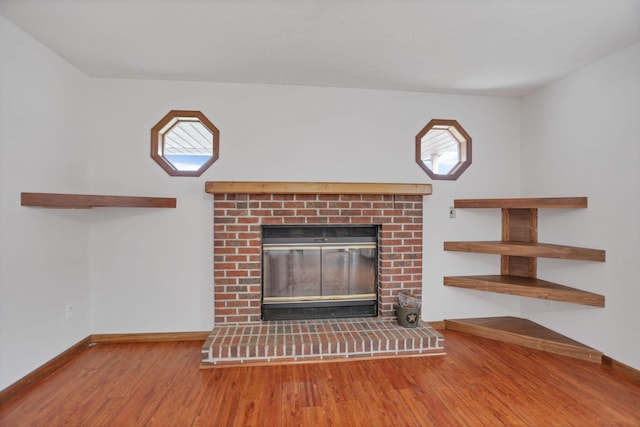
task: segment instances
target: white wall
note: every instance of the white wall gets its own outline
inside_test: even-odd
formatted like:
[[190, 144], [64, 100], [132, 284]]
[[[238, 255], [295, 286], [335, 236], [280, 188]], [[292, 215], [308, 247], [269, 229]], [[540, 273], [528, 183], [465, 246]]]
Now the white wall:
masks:
[[[441, 286], [443, 274], [498, 273], [499, 259], [492, 255], [444, 253], [442, 241], [499, 238], [499, 212], [458, 211], [458, 219], [449, 220], [447, 211], [454, 198], [518, 196], [519, 188], [519, 102], [513, 99], [405, 92], [284, 86], [89, 79], [4, 19], [0, 17], [0, 50], [3, 56], [0, 105], [1, 188], [0, 301], [1, 389], [92, 333], [152, 332], [209, 330], [213, 323], [212, 224], [212, 197], [203, 191], [206, 180], [341, 181], [368, 182], [432, 182], [414, 161], [415, 136], [431, 118], [457, 119], [473, 138], [473, 164], [457, 182], [433, 181], [433, 195], [425, 198], [424, 318], [430, 320], [488, 315], [518, 315], [519, 305], [515, 298]], [[171, 109], [201, 109], [221, 130], [221, 158], [199, 178], [169, 177], [150, 157], [150, 128]], [[94, 193], [178, 197], [177, 209], [108, 208], [83, 211], [26, 208], [18, 205], [21, 191]], [[75, 318], [66, 322], [64, 311], [67, 303], [73, 303]]]
[[[88, 226], [86, 212], [37, 209], [20, 206], [20, 192], [83, 192], [87, 189], [86, 161], [89, 146], [90, 110], [90, 80], [0, 16], [0, 321], [0, 389], [4, 388], [87, 336], [89, 332], [88, 311]], [[67, 322], [65, 315], [65, 305], [73, 303], [74, 317]]]
[[[457, 182], [433, 182], [433, 194], [425, 200], [425, 319], [435, 319], [492, 313], [513, 314], [518, 310], [517, 300], [441, 286], [443, 274], [499, 272], [499, 259], [487, 256], [444, 253], [442, 243], [445, 239], [499, 238], [499, 214], [465, 213], [467, 220], [448, 220], [448, 208], [454, 198], [519, 194], [519, 101], [496, 98], [366, 90], [239, 84], [226, 84], [94, 79], [97, 131], [90, 171], [92, 191], [178, 197], [178, 209], [148, 212], [117, 210], [103, 211], [91, 227], [90, 255], [92, 331], [98, 333], [155, 331], [206, 330], [212, 328], [212, 197], [203, 191], [206, 180], [402, 182], [431, 182], [414, 160], [415, 136], [431, 118], [456, 118], [473, 138], [473, 164]], [[171, 109], [200, 109], [220, 130], [220, 159], [199, 178], [170, 177], [149, 157], [150, 128]]]
[[528, 196], [589, 196], [588, 209], [558, 212], [539, 210], [539, 241], [603, 249], [607, 251], [605, 264], [579, 261], [539, 260], [538, 271], [541, 278], [605, 295], [606, 308], [590, 308], [572, 304], [523, 299], [522, 315], [604, 352], [612, 358], [640, 369], [640, 335], [637, 330], [640, 320], [640, 283], [638, 266], [640, 251], [640, 44], [636, 44], [523, 99], [522, 108], [522, 194]]

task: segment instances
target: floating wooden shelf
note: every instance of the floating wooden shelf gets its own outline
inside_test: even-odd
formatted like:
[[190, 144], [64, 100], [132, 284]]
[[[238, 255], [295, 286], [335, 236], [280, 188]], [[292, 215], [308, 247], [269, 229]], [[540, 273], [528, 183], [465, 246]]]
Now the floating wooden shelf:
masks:
[[23, 192], [21, 195], [21, 206], [27, 206], [53, 208], [74, 208], [87, 209], [97, 207], [134, 207], [157, 208], [176, 208], [176, 198], [143, 197], [133, 196], [93, 195], [69, 194], [45, 193], [27, 193]]
[[454, 200], [454, 208], [502, 208], [502, 241], [482, 241], [444, 242], [444, 250], [451, 251], [481, 253], [501, 255], [501, 264], [500, 275], [492, 276], [480, 276], [444, 277], [444, 285], [449, 286], [567, 302], [600, 307], [604, 307], [604, 296], [537, 279], [537, 257], [605, 262], [605, 251], [601, 250], [561, 245], [538, 243], [538, 208], [587, 208], [587, 197], [569, 197], [565, 198], [479, 199], [462, 199]]
[[595, 363], [601, 363], [603, 355], [600, 351], [591, 348], [542, 326], [528, 320], [514, 317], [493, 317], [491, 318], [478, 318], [445, 320], [445, 329], [458, 331], [486, 338], [515, 344], [547, 352], [571, 357]]
[[565, 198], [509, 198], [487, 199], [460, 199], [454, 200], [454, 207], [459, 208], [516, 208], [520, 209], [553, 208], [587, 208], [587, 197], [567, 197]]
[[561, 285], [551, 282], [529, 277], [501, 275], [480, 275], [476, 276], [450, 276], [444, 277], [444, 285], [475, 290], [514, 295], [558, 301], [575, 303], [599, 307], [604, 307], [605, 301], [604, 296]]
[[492, 254], [527, 257], [539, 257], [577, 260], [596, 261], [605, 262], [605, 251], [601, 250], [559, 245], [528, 242], [486, 241], [467, 241], [465, 242], [444, 242], [444, 249], [450, 251], [468, 252]]
[[254, 182], [232, 181], [207, 181], [205, 185], [205, 192], [212, 194], [350, 194], [415, 195], [432, 195], [432, 184], [390, 183], [360, 183], [338, 182]]

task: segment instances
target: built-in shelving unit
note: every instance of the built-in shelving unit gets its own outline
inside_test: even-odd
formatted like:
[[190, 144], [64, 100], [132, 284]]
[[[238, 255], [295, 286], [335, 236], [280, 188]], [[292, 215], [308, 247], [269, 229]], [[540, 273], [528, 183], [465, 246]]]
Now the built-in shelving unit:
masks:
[[26, 206], [50, 208], [83, 209], [88, 209], [96, 207], [134, 207], [157, 208], [176, 208], [176, 198], [147, 197], [133, 196], [95, 195], [70, 194], [48, 193], [29, 193], [23, 192], [21, 195], [21, 205]]
[[493, 254], [501, 255], [501, 275], [453, 276], [444, 277], [444, 285], [478, 290], [581, 304], [600, 307], [604, 307], [604, 296], [546, 281], [537, 278], [537, 257], [605, 262], [605, 251], [594, 249], [542, 243], [538, 243], [538, 208], [587, 208], [587, 197], [572, 197], [568, 198], [525, 198], [493, 199], [460, 199], [454, 201], [454, 208], [502, 208], [502, 241], [492, 241], [444, 242], [444, 250]]
[[[454, 199], [454, 208], [502, 208], [502, 241], [492, 241], [444, 242], [444, 249], [450, 251], [496, 254], [501, 256], [500, 275], [450, 276], [444, 277], [444, 285], [475, 290], [566, 302], [604, 308], [605, 298], [601, 295], [543, 280], [537, 278], [537, 257], [605, 262], [605, 251], [594, 249], [542, 243], [538, 243], [538, 208], [587, 208], [587, 197], [564, 198]], [[584, 360], [600, 363], [603, 357], [602, 353], [526, 319], [511, 317], [481, 318], [445, 320], [445, 328], [483, 337], [511, 343]]]

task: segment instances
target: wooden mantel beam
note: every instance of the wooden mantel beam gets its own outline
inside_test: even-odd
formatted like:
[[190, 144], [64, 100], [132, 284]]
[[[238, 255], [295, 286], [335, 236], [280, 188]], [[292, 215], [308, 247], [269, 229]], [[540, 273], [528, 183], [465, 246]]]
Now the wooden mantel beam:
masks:
[[262, 182], [240, 181], [206, 181], [205, 186], [205, 192], [212, 194], [356, 194], [411, 195], [432, 195], [432, 184], [404, 183], [364, 183], [342, 182]]

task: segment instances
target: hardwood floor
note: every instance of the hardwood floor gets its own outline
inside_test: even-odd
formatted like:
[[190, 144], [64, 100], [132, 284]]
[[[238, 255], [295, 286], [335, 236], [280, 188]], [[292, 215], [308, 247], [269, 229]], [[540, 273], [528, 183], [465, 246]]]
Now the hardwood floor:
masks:
[[495, 426], [500, 425], [546, 426], [569, 425], [583, 426], [640, 425], [640, 385], [604, 366], [451, 331], [444, 330], [447, 356], [311, 364], [222, 368], [199, 370], [201, 342], [179, 342], [97, 345], [85, 349], [73, 360], [53, 374], [0, 406], [0, 426], [319, 426]]

